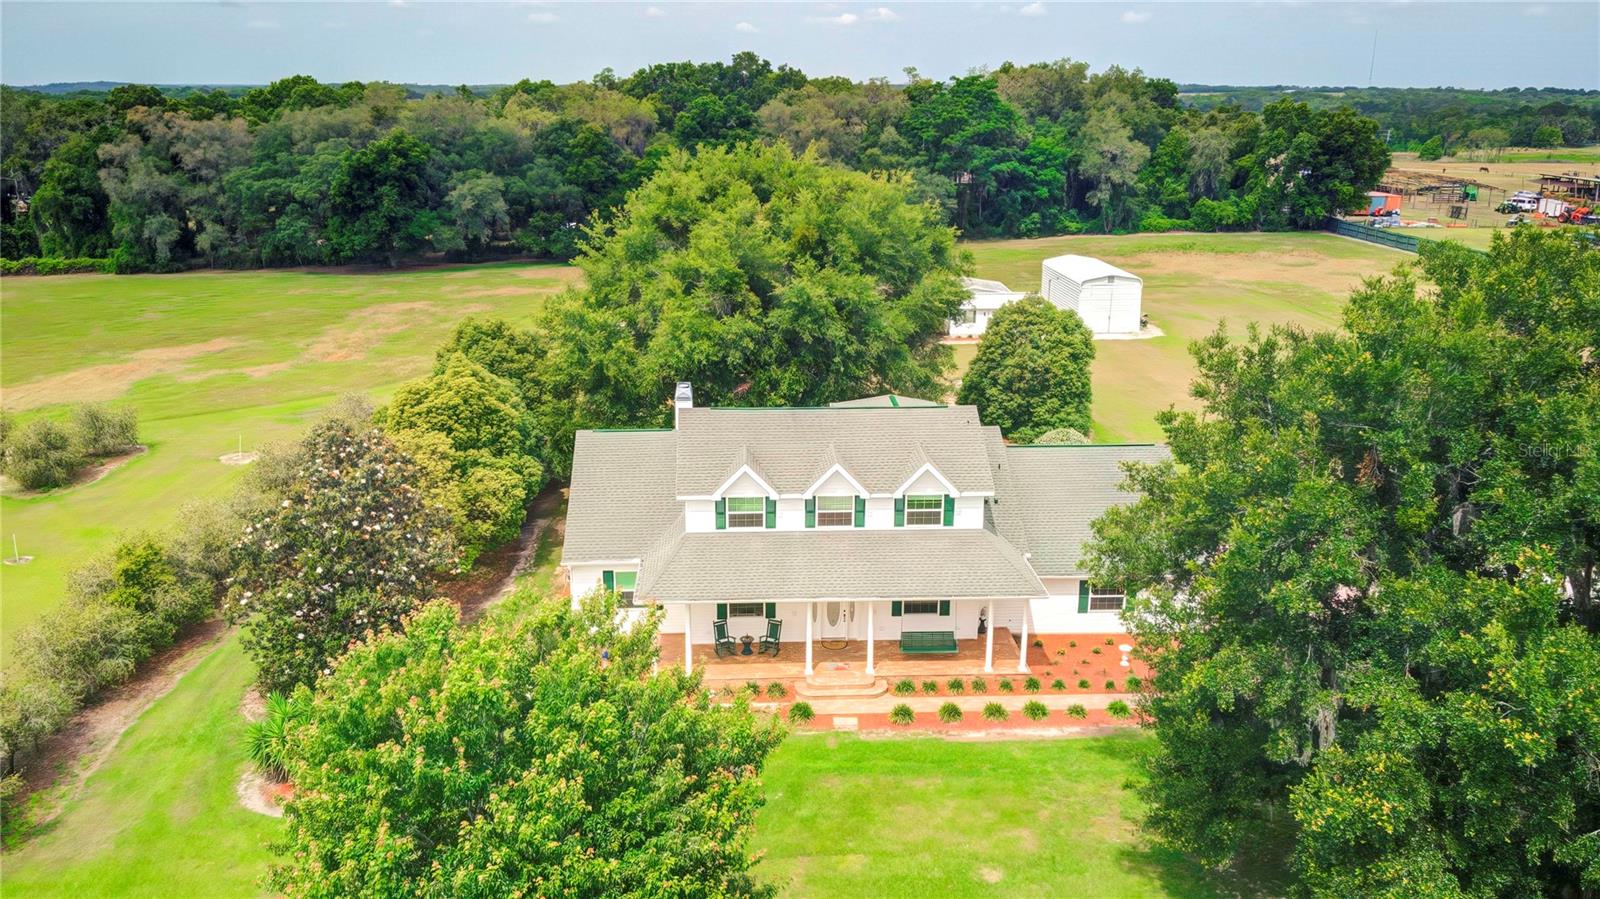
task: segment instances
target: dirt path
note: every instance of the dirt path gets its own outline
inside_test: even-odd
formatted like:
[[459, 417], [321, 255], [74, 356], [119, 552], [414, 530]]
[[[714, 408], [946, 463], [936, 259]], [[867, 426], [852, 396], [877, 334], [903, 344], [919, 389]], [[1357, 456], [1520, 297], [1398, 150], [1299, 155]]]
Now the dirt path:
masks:
[[170, 691], [179, 679], [219, 646], [229, 630], [221, 619], [208, 620], [185, 633], [176, 643], [142, 663], [132, 679], [106, 693], [92, 704], [76, 713], [64, 728], [43, 742], [23, 773], [24, 795], [38, 797], [31, 812], [30, 829], [50, 823], [72, 799], [78, 796], [88, 778], [106, 761], [127, 729], [157, 700]]
[[564, 488], [552, 485], [535, 498], [517, 540], [480, 556], [472, 572], [445, 585], [445, 593], [460, 606], [463, 622], [476, 621], [489, 608], [511, 594], [515, 589], [517, 578], [529, 569], [535, 557], [540, 538], [553, 521], [555, 513], [564, 498]]

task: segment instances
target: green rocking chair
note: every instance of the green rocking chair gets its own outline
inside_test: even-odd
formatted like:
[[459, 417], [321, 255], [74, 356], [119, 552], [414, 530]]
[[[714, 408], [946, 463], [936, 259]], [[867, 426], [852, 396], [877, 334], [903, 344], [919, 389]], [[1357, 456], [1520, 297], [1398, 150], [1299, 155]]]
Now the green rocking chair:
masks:
[[727, 619], [713, 621], [715, 656], [720, 657], [725, 654], [732, 655], [737, 652], [737, 642], [729, 636]]
[[760, 638], [758, 654], [763, 654], [770, 651], [775, 657], [779, 654], [782, 619], [767, 619], [767, 633]]

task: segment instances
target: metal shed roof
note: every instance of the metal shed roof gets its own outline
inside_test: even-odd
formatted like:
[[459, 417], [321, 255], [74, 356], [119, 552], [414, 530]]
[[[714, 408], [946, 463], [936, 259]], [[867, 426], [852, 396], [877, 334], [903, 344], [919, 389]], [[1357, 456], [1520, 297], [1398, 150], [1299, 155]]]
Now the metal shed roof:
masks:
[[1141, 278], [1096, 258], [1078, 255], [1068, 254], [1046, 259], [1043, 264], [1044, 268], [1081, 283], [1106, 278], [1125, 278], [1143, 283]]

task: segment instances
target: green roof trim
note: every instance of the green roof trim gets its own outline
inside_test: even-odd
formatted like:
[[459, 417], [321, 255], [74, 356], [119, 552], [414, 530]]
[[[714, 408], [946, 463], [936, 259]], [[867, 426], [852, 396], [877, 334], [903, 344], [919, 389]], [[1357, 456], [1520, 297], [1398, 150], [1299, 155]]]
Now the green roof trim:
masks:
[[584, 429], [596, 433], [665, 433], [675, 430], [671, 428], [595, 428], [593, 429]]
[[1008, 445], [1007, 449], [1085, 449], [1115, 447], [1154, 447], [1163, 445], [1156, 443], [1085, 443], [1083, 444], [1030, 444]]

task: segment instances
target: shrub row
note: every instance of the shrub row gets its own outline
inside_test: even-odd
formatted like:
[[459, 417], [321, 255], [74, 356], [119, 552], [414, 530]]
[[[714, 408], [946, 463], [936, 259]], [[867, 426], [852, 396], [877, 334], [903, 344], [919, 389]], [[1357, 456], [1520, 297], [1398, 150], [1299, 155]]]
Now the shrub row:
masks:
[[62, 258], [29, 256], [18, 259], [0, 259], [0, 274], [9, 275], [52, 275], [82, 273], [115, 273], [114, 260], [107, 258], [85, 257]]
[[130, 450], [138, 444], [136, 412], [128, 407], [113, 408], [92, 404], [81, 404], [72, 408], [65, 424], [49, 418], [34, 418], [19, 427], [9, 415], [0, 413], [0, 471], [26, 489], [39, 490], [67, 485], [90, 461]]

